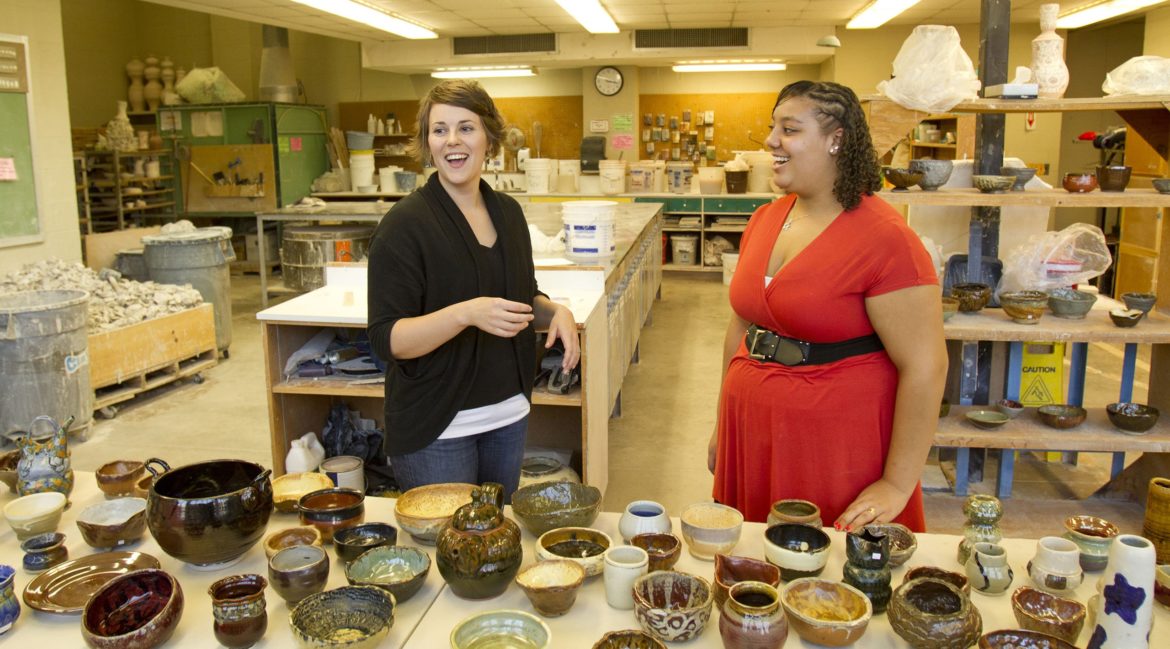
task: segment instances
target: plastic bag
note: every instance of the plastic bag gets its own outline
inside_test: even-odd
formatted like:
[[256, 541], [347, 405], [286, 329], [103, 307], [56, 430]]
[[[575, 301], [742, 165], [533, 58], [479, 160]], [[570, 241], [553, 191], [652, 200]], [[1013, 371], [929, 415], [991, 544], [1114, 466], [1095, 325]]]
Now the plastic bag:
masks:
[[191, 103], [226, 103], [241, 102], [245, 100], [245, 95], [217, 66], [208, 68], [194, 68], [175, 86], [175, 90], [182, 98]]
[[1130, 59], [1107, 74], [1102, 89], [1105, 95], [1151, 95], [1170, 94], [1170, 59], [1157, 56], [1139, 56]]
[[716, 235], [706, 239], [704, 242], [704, 253], [703, 257], [705, 266], [722, 266], [722, 252], [735, 252], [736, 246], [724, 236]]
[[1112, 258], [1106, 244], [1105, 236], [1097, 226], [1077, 222], [1061, 231], [1050, 231], [1029, 238], [1024, 244], [1013, 249], [1004, 260], [1004, 269], [997, 295], [1006, 292], [1022, 290], [1045, 290], [1070, 286], [1074, 284], [1083, 283], [1102, 274], [1112, 264]]
[[946, 113], [960, 102], [977, 98], [981, 83], [976, 75], [972, 61], [961, 48], [959, 33], [954, 27], [937, 25], [922, 25], [915, 28], [903, 44], [893, 63], [893, 78], [879, 83], [877, 88], [879, 92], [904, 107], [933, 113]]

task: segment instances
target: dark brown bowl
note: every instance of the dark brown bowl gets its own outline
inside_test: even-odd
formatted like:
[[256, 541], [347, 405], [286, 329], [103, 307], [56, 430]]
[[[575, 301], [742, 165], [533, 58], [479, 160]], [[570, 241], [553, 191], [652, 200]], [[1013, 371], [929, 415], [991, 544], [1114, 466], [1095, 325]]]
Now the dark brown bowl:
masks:
[[321, 532], [323, 543], [332, 543], [334, 534], [339, 530], [357, 525], [364, 521], [364, 494], [357, 490], [344, 488], [334, 488], [315, 491], [302, 496], [298, 503], [301, 524], [314, 526]]
[[682, 544], [678, 537], [670, 533], [645, 533], [636, 535], [630, 541], [631, 545], [641, 548], [646, 551], [649, 558], [648, 571], [663, 570], [670, 570], [680, 559]]
[[1096, 166], [1096, 175], [1098, 180], [1099, 188], [1104, 192], [1120, 192], [1124, 191], [1129, 182], [1132, 171], [1132, 167], [1121, 165]]
[[1140, 309], [1113, 309], [1109, 311], [1109, 315], [1114, 325], [1120, 328], [1128, 328], [1135, 327], [1145, 314]]
[[346, 563], [354, 560], [363, 553], [376, 547], [395, 545], [397, 540], [397, 528], [386, 523], [370, 522], [334, 531], [333, 540], [334, 548], [339, 558]]
[[909, 569], [903, 577], [903, 583], [911, 581], [915, 579], [927, 577], [942, 580], [952, 584], [962, 592], [968, 595], [970, 594], [970, 588], [969, 581], [965, 574], [950, 571], [940, 568], [932, 566], [920, 566]]
[[747, 557], [722, 555], [718, 554], [715, 557], [715, 569], [713, 581], [715, 605], [717, 609], [721, 610], [729, 595], [730, 588], [737, 583], [747, 581], [755, 581], [762, 582], [779, 589], [780, 571], [776, 566], [767, 562]]
[[282, 549], [270, 558], [268, 564], [269, 583], [279, 596], [291, 605], [296, 603], [308, 596], [323, 590], [328, 580], [330, 569], [330, 561], [324, 549], [315, 545], [299, 545]]
[[82, 618], [82, 636], [88, 645], [96, 649], [123, 649], [129, 647], [154, 647], [165, 643], [175, 631], [183, 612], [184, 596], [178, 581], [164, 570], [148, 569], [130, 572], [114, 578], [95, 592], [84, 607]]
[[1042, 422], [1051, 428], [1060, 429], [1071, 429], [1084, 422], [1087, 416], [1087, 411], [1079, 406], [1064, 404], [1058, 405], [1047, 405], [1037, 408], [1038, 415]]
[[917, 540], [915, 535], [907, 526], [897, 523], [892, 522], [888, 523], [872, 523], [866, 527], [874, 529], [890, 538], [890, 555], [888, 564], [891, 569], [905, 564], [917, 549]]
[[1119, 402], [1107, 405], [1106, 409], [1109, 420], [1118, 428], [1125, 432], [1132, 433], [1147, 433], [1156, 423], [1159, 416], [1159, 409], [1148, 405], [1130, 402]]
[[146, 472], [144, 463], [140, 461], [118, 460], [103, 465], [96, 470], [94, 475], [99, 488], [107, 497], [133, 496], [135, 484]]
[[979, 639], [978, 649], [1077, 649], [1075, 645], [1050, 635], [1038, 632], [1019, 629], [1007, 629], [994, 631], [986, 633]]
[[621, 630], [607, 633], [597, 642], [593, 645], [592, 649], [667, 649], [666, 645], [651, 635], [639, 630]]
[[1080, 634], [1086, 619], [1086, 606], [1077, 601], [1056, 596], [1046, 592], [1026, 586], [1021, 586], [1013, 592], [1011, 598], [1013, 611], [1020, 628], [1052, 635], [1070, 643], [1075, 643]]
[[893, 191], [908, 191], [909, 188], [919, 183], [923, 177], [923, 173], [904, 168], [899, 168], [885, 167], [883, 170], [886, 180], [890, 182], [893, 186]]
[[964, 312], [977, 312], [986, 306], [990, 299], [991, 295], [991, 286], [981, 283], [961, 283], [951, 286], [951, 296], [959, 300], [959, 311]]
[[904, 583], [893, 592], [886, 615], [893, 631], [913, 647], [969, 647], [977, 641], [982, 631], [982, 617], [968, 597], [948, 581], [930, 578], [919, 578]]
[[1071, 193], [1087, 193], [1096, 189], [1098, 185], [1096, 175], [1092, 173], [1066, 173], [1062, 180], [1062, 185], [1065, 190]]

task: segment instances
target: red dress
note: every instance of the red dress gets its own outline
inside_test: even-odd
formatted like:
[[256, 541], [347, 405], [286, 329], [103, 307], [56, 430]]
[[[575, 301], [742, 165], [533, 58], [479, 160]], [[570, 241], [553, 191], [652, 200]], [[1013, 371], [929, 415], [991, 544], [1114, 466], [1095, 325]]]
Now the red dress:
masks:
[[[750, 360], [742, 341], [724, 378], [720, 400], [718, 451], [713, 496], [720, 502], [740, 509], [750, 521], [764, 521], [775, 500], [800, 497], [819, 505], [824, 523], [830, 526], [864, 488], [881, 477], [891, 437], [898, 372], [885, 351], [853, 356], [829, 364], [793, 367]], [[739, 262], [730, 289], [731, 307], [742, 319], [787, 336], [813, 342], [836, 342], [874, 333], [865, 310], [864, 298], [915, 286], [939, 283], [930, 258], [917, 236], [898, 213], [878, 197], [866, 196], [855, 210], [840, 215], [765, 286], [765, 275], [773, 246], [796, 198], [791, 195], [757, 209], [742, 238]], [[917, 487], [897, 521], [918, 532], [925, 529], [921, 490]]]

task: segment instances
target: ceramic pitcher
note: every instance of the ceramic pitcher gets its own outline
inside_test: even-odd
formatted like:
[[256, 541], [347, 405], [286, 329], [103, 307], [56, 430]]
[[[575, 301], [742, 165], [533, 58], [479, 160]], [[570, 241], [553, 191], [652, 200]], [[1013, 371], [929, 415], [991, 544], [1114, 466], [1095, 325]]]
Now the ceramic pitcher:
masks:
[[[36, 493], [55, 491], [69, 496], [73, 487], [74, 479], [67, 439], [67, 431], [74, 418], [70, 417], [63, 426], [58, 426], [52, 418], [47, 416], [38, 416], [31, 424], [28, 434], [17, 438], [17, 444], [21, 453], [17, 466], [17, 493], [21, 496]], [[45, 432], [51, 433], [44, 441], [37, 441], [38, 435], [44, 436]]]
[[523, 558], [520, 529], [517, 524], [504, 516], [504, 497], [502, 484], [488, 482], [472, 491], [472, 502], [461, 506], [441, 531], [436, 543], [436, 562], [442, 576], [457, 596], [469, 599], [484, 599], [494, 597], [504, 592], [517, 574]]
[[1155, 577], [1155, 552], [1153, 544], [1145, 538], [1134, 535], [1119, 535], [1111, 546], [1107, 565], [1096, 595], [1091, 598], [1090, 607], [1095, 615], [1095, 624], [1087, 649], [1145, 649], [1149, 647], [1149, 634], [1152, 626]]

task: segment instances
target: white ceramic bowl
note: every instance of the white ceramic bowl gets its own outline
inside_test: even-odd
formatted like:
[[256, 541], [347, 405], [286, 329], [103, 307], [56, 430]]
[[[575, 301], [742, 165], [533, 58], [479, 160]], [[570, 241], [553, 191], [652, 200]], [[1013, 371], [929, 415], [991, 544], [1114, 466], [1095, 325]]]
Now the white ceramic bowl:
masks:
[[780, 568], [782, 579], [786, 581], [819, 575], [827, 562], [831, 540], [821, 529], [794, 523], [782, 523], [768, 527], [765, 531], [764, 546], [766, 560]]
[[23, 496], [15, 499], [4, 506], [4, 515], [20, 541], [39, 534], [56, 531], [67, 501], [66, 495], [58, 492], [44, 492]]
[[744, 518], [742, 513], [731, 507], [715, 503], [697, 503], [685, 507], [680, 517], [682, 535], [692, 556], [701, 560], [714, 561], [714, 554], [730, 554], [740, 539]]
[[[602, 574], [604, 567], [604, 552], [614, 545], [611, 538], [606, 533], [590, 528], [577, 528], [569, 527], [551, 530], [540, 536], [535, 547], [536, 555], [539, 561], [546, 561], [567, 559], [579, 564], [585, 570], [586, 578]], [[600, 551], [593, 552], [599, 547]]]

